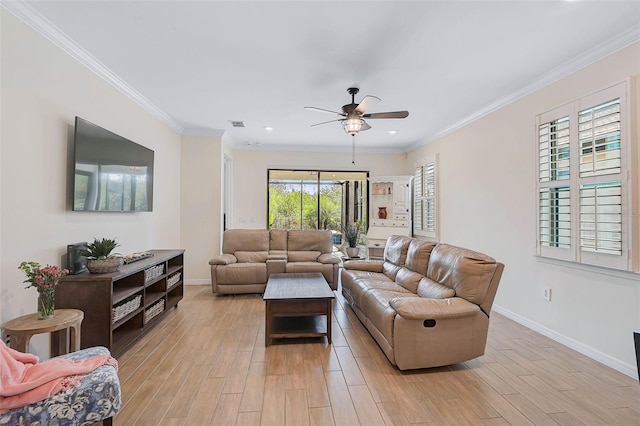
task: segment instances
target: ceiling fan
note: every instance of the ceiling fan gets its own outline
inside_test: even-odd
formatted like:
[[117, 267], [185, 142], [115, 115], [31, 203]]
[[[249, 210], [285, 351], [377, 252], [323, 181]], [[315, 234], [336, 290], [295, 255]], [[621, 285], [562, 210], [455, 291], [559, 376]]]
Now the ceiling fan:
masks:
[[313, 110], [327, 113], [336, 114], [344, 118], [318, 123], [311, 126], [315, 126], [337, 121], [342, 121], [345, 131], [354, 137], [360, 131], [364, 131], [372, 128], [364, 120], [364, 118], [373, 119], [392, 119], [405, 118], [409, 115], [408, 111], [383, 112], [377, 113], [366, 113], [367, 109], [374, 104], [382, 100], [375, 96], [369, 95], [365, 96], [359, 104], [355, 104], [355, 95], [359, 93], [359, 88], [352, 87], [347, 90], [352, 97], [352, 102], [342, 106], [342, 112], [338, 112], [321, 108], [313, 107], [305, 107], [305, 109]]
[[353, 87], [346, 89], [352, 98], [350, 104], [342, 105], [342, 112], [339, 112], [316, 107], [305, 107], [305, 109], [339, 115], [338, 116], [344, 117], [315, 124], [311, 127], [338, 121], [341, 121], [345, 131], [352, 136], [352, 163], [355, 164], [355, 136], [358, 132], [370, 129], [372, 127], [363, 119], [398, 119], [405, 118], [409, 115], [408, 111], [383, 112], [377, 113], [367, 113], [368, 108], [382, 99], [371, 95], [365, 96], [359, 104], [355, 104], [355, 95], [359, 93], [359, 88]]

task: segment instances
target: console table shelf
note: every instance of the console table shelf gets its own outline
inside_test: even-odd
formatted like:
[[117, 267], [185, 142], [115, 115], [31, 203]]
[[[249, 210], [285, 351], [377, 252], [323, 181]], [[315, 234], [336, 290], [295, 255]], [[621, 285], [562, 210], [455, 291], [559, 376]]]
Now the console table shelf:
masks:
[[[174, 250], [151, 250], [154, 256], [121, 266], [118, 272], [105, 274], [91, 274], [87, 272], [76, 275], [65, 275], [56, 290], [56, 309], [70, 308], [83, 310], [85, 316], [82, 325], [82, 348], [97, 346], [106, 346], [116, 358], [134, 342], [142, 336], [172, 308], [177, 306], [184, 294], [183, 284], [184, 270], [184, 249]], [[121, 317], [114, 317], [115, 308], [122, 309], [127, 303], [132, 312], [120, 311]], [[163, 271], [150, 278], [146, 275], [151, 271]], [[152, 315], [146, 316], [147, 310], [152, 311]], [[162, 304], [163, 308], [159, 310], [157, 304]], [[176, 282], [168, 283], [168, 278]]]

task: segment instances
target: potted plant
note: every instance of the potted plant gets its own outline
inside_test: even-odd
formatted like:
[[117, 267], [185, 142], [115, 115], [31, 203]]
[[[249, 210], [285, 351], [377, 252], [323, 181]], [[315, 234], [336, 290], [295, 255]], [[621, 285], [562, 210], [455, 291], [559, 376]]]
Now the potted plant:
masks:
[[38, 319], [43, 320], [53, 317], [55, 306], [55, 288], [59, 283], [61, 278], [68, 273], [68, 269], [63, 269], [57, 266], [47, 265], [43, 267], [37, 262], [30, 262], [22, 261], [18, 268], [25, 274], [27, 278], [24, 282], [30, 284], [25, 288], [34, 287], [38, 290]]
[[352, 258], [358, 257], [359, 251], [358, 247], [357, 247], [360, 234], [360, 224], [357, 222], [348, 225], [342, 229], [346, 240], [347, 240], [348, 246], [345, 250], [347, 255]]
[[122, 260], [120, 256], [112, 255], [112, 251], [119, 245], [115, 239], [101, 238], [100, 240], [95, 237], [93, 242], [87, 245], [86, 249], [82, 250], [80, 253], [87, 258], [87, 268], [90, 273], [109, 273], [117, 271], [122, 264]]

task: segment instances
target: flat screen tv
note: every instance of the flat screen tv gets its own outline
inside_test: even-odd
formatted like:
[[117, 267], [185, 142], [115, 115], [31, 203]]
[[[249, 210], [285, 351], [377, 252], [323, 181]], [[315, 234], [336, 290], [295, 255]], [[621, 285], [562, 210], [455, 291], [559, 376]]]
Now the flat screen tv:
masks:
[[153, 181], [154, 151], [109, 131], [82, 118], [76, 116], [74, 136], [74, 162], [73, 211], [129, 212], [145, 212], [152, 211], [153, 203]]

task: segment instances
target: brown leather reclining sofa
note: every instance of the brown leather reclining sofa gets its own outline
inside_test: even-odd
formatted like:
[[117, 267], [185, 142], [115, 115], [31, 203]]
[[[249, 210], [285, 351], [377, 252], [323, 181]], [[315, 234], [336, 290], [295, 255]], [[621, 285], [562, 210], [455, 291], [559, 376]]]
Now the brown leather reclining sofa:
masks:
[[211, 270], [212, 292], [222, 294], [255, 293], [264, 292], [269, 275], [273, 273], [308, 272], [321, 272], [333, 291], [337, 289], [340, 258], [333, 254], [333, 244], [331, 231], [313, 230], [289, 230], [231, 229], [223, 233], [222, 254], [213, 257], [209, 262]]
[[485, 350], [489, 323], [489, 316], [504, 266], [491, 257], [468, 249], [396, 235], [388, 238], [382, 261], [346, 261], [341, 273], [342, 293], [364, 325], [377, 342], [389, 360], [401, 370], [432, 367], [454, 364], [483, 355]]

